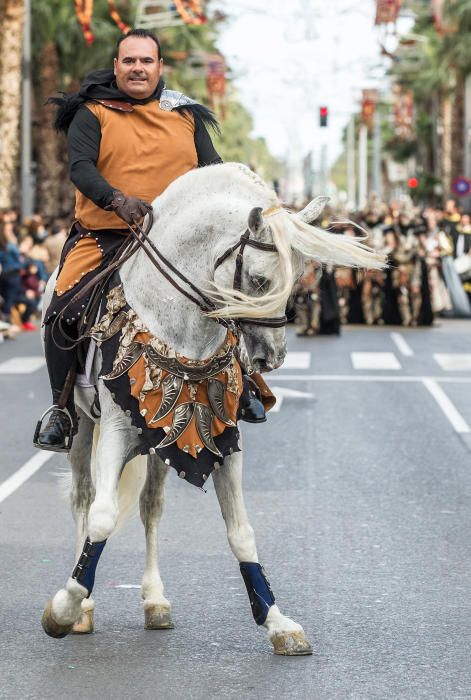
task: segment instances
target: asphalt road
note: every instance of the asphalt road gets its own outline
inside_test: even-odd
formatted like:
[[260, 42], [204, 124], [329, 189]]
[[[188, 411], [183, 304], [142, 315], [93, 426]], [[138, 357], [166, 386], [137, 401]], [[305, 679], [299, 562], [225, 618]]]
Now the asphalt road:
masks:
[[254, 624], [236, 562], [229, 551], [212, 484], [205, 494], [178, 479], [173, 471], [167, 485], [167, 501], [161, 531], [161, 569], [177, 627], [171, 631], [144, 631], [139, 589], [139, 585], [145, 556], [142, 526], [137, 519], [110, 541], [100, 562], [94, 594], [97, 603], [95, 635], [54, 640], [44, 635], [39, 622], [44, 603], [65, 581], [73, 566], [73, 523], [67, 505], [59, 499], [54, 473], [67, 466], [65, 458], [55, 455], [7, 497], [4, 484], [36, 453], [30, 443], [35, 421], [49, 401], [44, 367], [24, 374], [29, 358], [41, 355], [37, 333], [0, 345], [0, 483], [0, 555], [1, 567], [0, 698], [80, 698], [239, 699], [454, 699], [471, 698], [470, 640], [471, 468], [471, 323], [449, 321], [434, 329], [347, 329], [341, 338], [296, 339], [290, 329], [289, 364], [268, 378], [283, 401], [266, 425], [244, 427], [246, 452], [245, 485], [246, 502], [257, 537], [259, 553], [282, 611], [302, 623], [316, 651], [312, 657], [286, 658], [273, 656], [264, 632]]

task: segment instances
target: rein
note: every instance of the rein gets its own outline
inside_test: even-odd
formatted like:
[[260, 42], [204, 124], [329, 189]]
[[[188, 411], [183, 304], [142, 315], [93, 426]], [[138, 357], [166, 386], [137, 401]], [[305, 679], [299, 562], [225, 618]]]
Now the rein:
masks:
[[[129, 232], [122, 246], [119, 247], [109, 264], [73, 296], [53, 323], [53, 330], [57, 322], [60, 324], [62, 334], [71, 345], [63, 347], [54, 339], [55, 344], [62, 349], [72, 349], [88, 338], [88, 332], [94, 323], [102, 298], [103, 292], [113, 273], [135, 254], [137, 250], [142, 249], [159, 273], [180, 293], [206, 313], [214, 311], [218, 308], [211, 299], [196, 286], [165, 257], [149, 237], [149, 233], [153, 225], [153, 212], [148, 214], [148, 220], [145, 229], [138, 224], [133, 227], [128, 224]], [[215, 262], [215, 270], [235, 252], [239, 249], [236, 259], [233, 287], [235, 291], [241, 292], [243, 261], [243, 257], [246, 246], [269, 252], [277, 252], [276, 245], [259, 242], [250, 238], [250, 229], [247, 228], [237, 243], [228, 248]], [[63, 328], [62, 317], [67, 308], [83, 298], [92, 289], [93, 293], [83, 315], [79, 326], [80, 330], [78, 338], [71, 338]], [[214, 320], [227, 328], [240, 327], [244, 322], [263, 327], [280, 328], [286, 326], [287, 320], [285, 316], [270, 318], [240, 318], [229, 320], [218, 318]], [[187, 285], [192, 293], [183, 287], [181, 283]], [[171, 273], [181, 281], [175, 280]]]

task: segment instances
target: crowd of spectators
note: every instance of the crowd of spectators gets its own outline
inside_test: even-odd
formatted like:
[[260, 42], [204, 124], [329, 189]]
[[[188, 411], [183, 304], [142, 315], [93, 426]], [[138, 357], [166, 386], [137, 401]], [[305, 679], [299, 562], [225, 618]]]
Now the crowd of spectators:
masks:
[[[307, 265], [306, 274], [297, 285], [290, 304], [290, 316], [296, 316], [299, 335], [312, 335], [325, 332], [339, 332], [341, 324], [350, 323], [420, 325], [431, 325], [437, 316], [471, 317], [471, 214], [461, 210], [451, 198], [443, 208], [431, 207], [415, 209], [410, 201], [394, 202], [389, 206], [373, 200], [365, 210], [345, 217], [334, 212], [327, 212], [324, 221], [316, 223], [344, 235], [367, 237], [367, 243], [386, 256], [389, 266], [382, 272], [367, 272], [342, 268], [327, 270], [313, 264]], [[0, 212], [0, 333], [12, 337], [19, 331], [35, 331], [41, 310], [42, 296], [48, 277], [58, 265], [62, 248], [67, 236], [68, 222], [60, 219], [46, 220], [39, 212], [22, 222], [16, 209]], [[352, 222], [331, 226], [329, 222], [343, 218]]]
[[[315, 335], [319, 333], [339, 332], [341, 324], [364, 323], [368, 325], [399, 324], [405, 326], [431, 325], [438, 316], [471, 318], [471, 218], [468, 212], [460, 210], [455, 200], [449, 199], [444, 208], [429, 206], [416, 209], [410, 200], [395, 202], [388, 206], [373, 199], [364, 211], [351, 214], [327, 212], [322, 226], [341, 235], [366, 237], [366, 242], [384, 256], [388, 263], [386, 270], [367, 272], [348, 268], [322, 269], [312, 264], [307, 266], [305, 275], [296, 286], [291, 305], [291, 314], [295, 316], [299, 335]], [[331, 226], [332, 219], [346, 221]]]
[[46, 220], [37, 212], [31, 218], [21, 221], [17, 209], [0, 212], [0, 333], [13, 337], [20, 331], [35, 331], [38, 327], [36, 321], [40, 313], [42, 297], [49, 276], [58, 264], [61, 251], [67, 235], [66, 223], [61, 220]]

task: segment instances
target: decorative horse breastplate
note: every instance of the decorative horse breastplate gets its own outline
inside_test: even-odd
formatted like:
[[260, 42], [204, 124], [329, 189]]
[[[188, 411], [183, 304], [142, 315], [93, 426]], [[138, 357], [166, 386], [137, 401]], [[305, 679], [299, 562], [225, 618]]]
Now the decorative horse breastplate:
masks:
[[143, 322], [129, 306], [124, 296], [122, 283], [108, 291], [105, 315], [91, 330], [90, 334], [101, 348], [103, 361], [101, 377], [111, 392], [114, 400], [130, 418], [140, 435], [141, 453], [157, 454], [168, 464], [174, 467], [182, 478], [197, 486], [202, 486], [214, 468], [221, 466], [225, 456], [239, 450], [236, 416], [242, 385], [241, 369], [235, 354], [237, 339], [229, 329], [223, 344], [210, 358], [203, 360], [191, 360], [178, 355], [172, 348], [151, 334]]

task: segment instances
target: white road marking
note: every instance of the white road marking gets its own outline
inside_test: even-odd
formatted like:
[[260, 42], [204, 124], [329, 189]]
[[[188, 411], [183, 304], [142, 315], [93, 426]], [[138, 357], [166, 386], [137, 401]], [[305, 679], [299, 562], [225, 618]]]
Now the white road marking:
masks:
[[351, 359], [353, 368], [357, 370], [397, 370], [401, 369], [401, 365], [394, 353], [386, 352], [351, 352]]
[[0, 485], [0, 503], [8, 497], [35, 473], [56, 453], [53, 452], [39, 451], [11, 476]]
[[435, 400], [457, 433], [462, 434], [466, 434], [471, 432], [471, 429], [466, 422], [463, 417], [459, 412], [446, 394], [436, 381], [429, 379], [424, 379], [423, 383]]
[[140, 589], [142, 585], [138, 584], [120, 584], [118, 585], [114, 585], [113, 587], [117, 589]]
[[311, 364], [311, 352], [288, 352], [285, 358], [283, 365], [283, 369], [309, 369]]
[[29, 374], [36, 371], [45, 365], [45, 358], [41, 356], [31, 356], [29, 357], [20, 357], [12, 358], [1, 363], [0, 364], [0, 374]]
[[274, 395], [276, 396], [277, 402], [274, 407], [270, 410], [270, 414], [271, 413], [279, 412], [283, 403], [284, 398], [305, 399], [314, 399], [314, 395], [311, 393], [304, 392], [283, 387], [272, 386], [270, 388]]
[[471, 377], [428, 376], [386, 375], [333, 375], [327, 374], [307, 375], [293, 375], [273, 374], [273, 381], [294, 381], [298, 382], [319, 381], [362, 382], [422, 382], [427, 379], [442, 383], [471, 383]]
[[458, 371], [471, 370], [471, 354], [462, 354], [456, 353], [452, 354], [436, 353], [433, 356], [436, 361], [444, 371]]
[[396, 332], [391, 332], [390, 335], [391, 338], [402, 355], [409, 357], [415, 355], [412, 349], [405, 339], [400, 333]]

